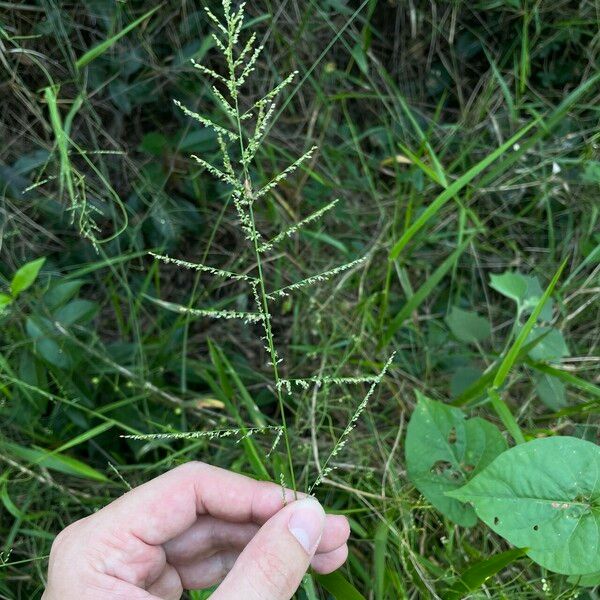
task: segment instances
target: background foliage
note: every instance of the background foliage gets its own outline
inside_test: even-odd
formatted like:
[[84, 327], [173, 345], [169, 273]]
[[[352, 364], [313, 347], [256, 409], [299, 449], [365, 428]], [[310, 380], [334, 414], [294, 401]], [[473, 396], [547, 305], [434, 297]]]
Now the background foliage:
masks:
[[[367, 254], [368, 260], [334, 279], [284, 299], [273, 323], [286, 377], [376, 375], [394, 350], [393, 364], [317, 494], [327, 506], [350, 517], [353, 531], [346, 577], [368, 598], [467, 597], [595, 597], [593, 590], [543, 570], [483, 526], [456, 527], [408, 482], [404, 457], [405, 426], [417, 401], [415, 392], [458, 405], [501, 426], [484, 395], [506, 349], [564, 259], [567, 265], [534, 331], [507, 376], [502, 395], [526, 438], [562, 434], [598, 442], [599, 234], [598, 65], [600, 6], [594, 1], [490, 0], [478, 2], [288, 0], [249, 3], [249, 25], [266, 45], [259, 78], [252, 80], [247, 94], [258, 94], [280, 80], [279, 73], [300, 71], [281, 117], [261, 151], [259, 179], [266, 181], [314, 144], [320, 146], [310, 163], [264, 200], [256, 217], [262, 231], [275, 233], [339, 197], [334, 210], [293, 238], [267, 264], [266, 275], [276, 288]], [[232, 269], [250, 260], [225, 188], [188, 157], [193, 153], [211, 160], [219, 151], [215, 135], [181, 114], [173, 99], [209, 117], [214, 105], [211, 89], [188, 59], [212, 63], [214, 52], [201, 2], [32, 1], [0, 3], [1, 126], [0, 315], [0, 519], [2, 551], [0, 598], [36, 598], [41, 594], [48, 551], [55, 532], [134, 485], [184, 460], [198, 459], [264, 477], [257, 460], [274, 442], [267, 434], [241, 444], [225, 439], [135, 441], [121, 435], [278, 424], [280, 417], [264, 350], [252, 326], [172, 314], [151, 299], [207, 308], [244, 311], [252, 301], [241, 287], [155, 261], [149, 250]], [[367, 383], [296, 391], [286, 398], [298, 485], [309, 486], [368, 389]], [[441, 192], [536, 118], [537, 125], [445, 201], [409, 240], [404, 234]], [[277, 452], [265, 464], [271, 477], [281, 461]], [[408, 243], [389, 260], [400, 238]], [[122, 36], [125, 27], [155, 8]], [[25, 263], [42, 260], [13, 277]]]

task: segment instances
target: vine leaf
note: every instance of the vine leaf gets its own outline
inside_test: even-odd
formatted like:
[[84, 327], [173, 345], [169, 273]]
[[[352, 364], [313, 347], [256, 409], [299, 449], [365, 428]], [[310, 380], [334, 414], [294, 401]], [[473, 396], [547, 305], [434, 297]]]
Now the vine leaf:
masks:
[[[492, 274], [490, 278], [490, 286], [503, 295], [515, 301], [517, 305], [519, 312], [528, 313], [532, 311], [539, 301], [543, 294], [543, 290], [537, 277], [524, 275], [518, 272], [513, 272], [507, 271], [498, 275]], [[552, 319], [553, 309], [552, 300], [548, 300], [540, 313], [540, 319], [546, 321]]]
[[406, 444], [406, 461], [408, 478], [433, 506], [457, 524], [465, 526], [474, 526], [478, 520], [473, 508], [445, 495], [445, 493], [459, 488], [488, 465], [501, 453], [506, 450], [507, 444], [500, 432], [494, 425], [480, 418], [466, 419], [466, 415], [459, 409], [430, 399], [417, 392], [418, 402], [407, 429]]
[[527, 555], [543, 567], [556, 572], [571, 575], [583, 575], [600, 571], [600, 447], [590, 442], [572, 437], [557, 437], [538, 439], [512, 448], [498, 457], [485, 469], [460, 489], [447, 492], [448, 497], [471, 503], [480, 518], [497, 533], [517, 547], [527, 548]]
[[455, 306], [450, 311], [446, 316], [445, 321], [455, 337], [459, 340], [468, 343], [473, 343], [485, 340], [490, 336], [491, 328], [489, 321], [475, 312], [471, 311], [467, 311]]

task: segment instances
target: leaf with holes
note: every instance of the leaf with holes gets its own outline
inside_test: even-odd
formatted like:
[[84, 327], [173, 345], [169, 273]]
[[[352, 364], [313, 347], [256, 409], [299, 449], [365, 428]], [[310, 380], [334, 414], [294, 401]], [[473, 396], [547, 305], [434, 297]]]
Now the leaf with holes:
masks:
[[526, 548], [530, 558], [549, 570], [569, 575], [586, 574], [600, 571], [600, 446], [577, 438], [557, 436], [532, 441], [512, 448], [498, 457], [485, 469], [460, 489], [448, 492], [449, 497], [471, 504], [480, 518], [497, 533], [516, 546]]
[[417, 392], [418, 402], [407, 429], [406, 444], [406, 461], [408, 478], [434, 507], [459, 525], [473, 526], [477, 521], [475, 512], [471, 507], [445, 495], [445, 492], [457, 489], [492, 462], [499, 454], [506, 450], [506, 442], [498, 429], [492, 424], [480, 418], [467, 419], [465, 414], [461, 410], [430, 399]]

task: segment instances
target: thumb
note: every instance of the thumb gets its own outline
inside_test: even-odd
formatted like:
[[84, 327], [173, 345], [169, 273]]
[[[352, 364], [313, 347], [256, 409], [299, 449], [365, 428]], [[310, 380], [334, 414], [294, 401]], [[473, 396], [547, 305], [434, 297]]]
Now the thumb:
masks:
[[290, 600], [300, 584], [320, 541], [325, 521], [325, 513], [320, 504], [311, 497], [293, 502], [278, 512], [265, 523], [240, 555], [229, 574], [211, 597], [211, 600], [231, 600], [239, 598], [246, 600]]

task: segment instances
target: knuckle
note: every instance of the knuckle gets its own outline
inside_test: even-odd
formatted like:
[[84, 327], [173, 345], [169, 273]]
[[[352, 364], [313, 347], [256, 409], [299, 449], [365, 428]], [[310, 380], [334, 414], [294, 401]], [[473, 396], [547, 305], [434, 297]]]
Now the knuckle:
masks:
[[207, 464], [197, 460], [193, 460], [182, 464], [173, 469], [175, 471], [190, 471], [195, 472], [206, 468]]
[[76, 521], [68, 526], [57, 534], [51, 546], [51, 555], [59, 552], [63, 552], [65, 548], [70, 546], [75, 538], [76, 541], [81, 529], [81, 521]]

